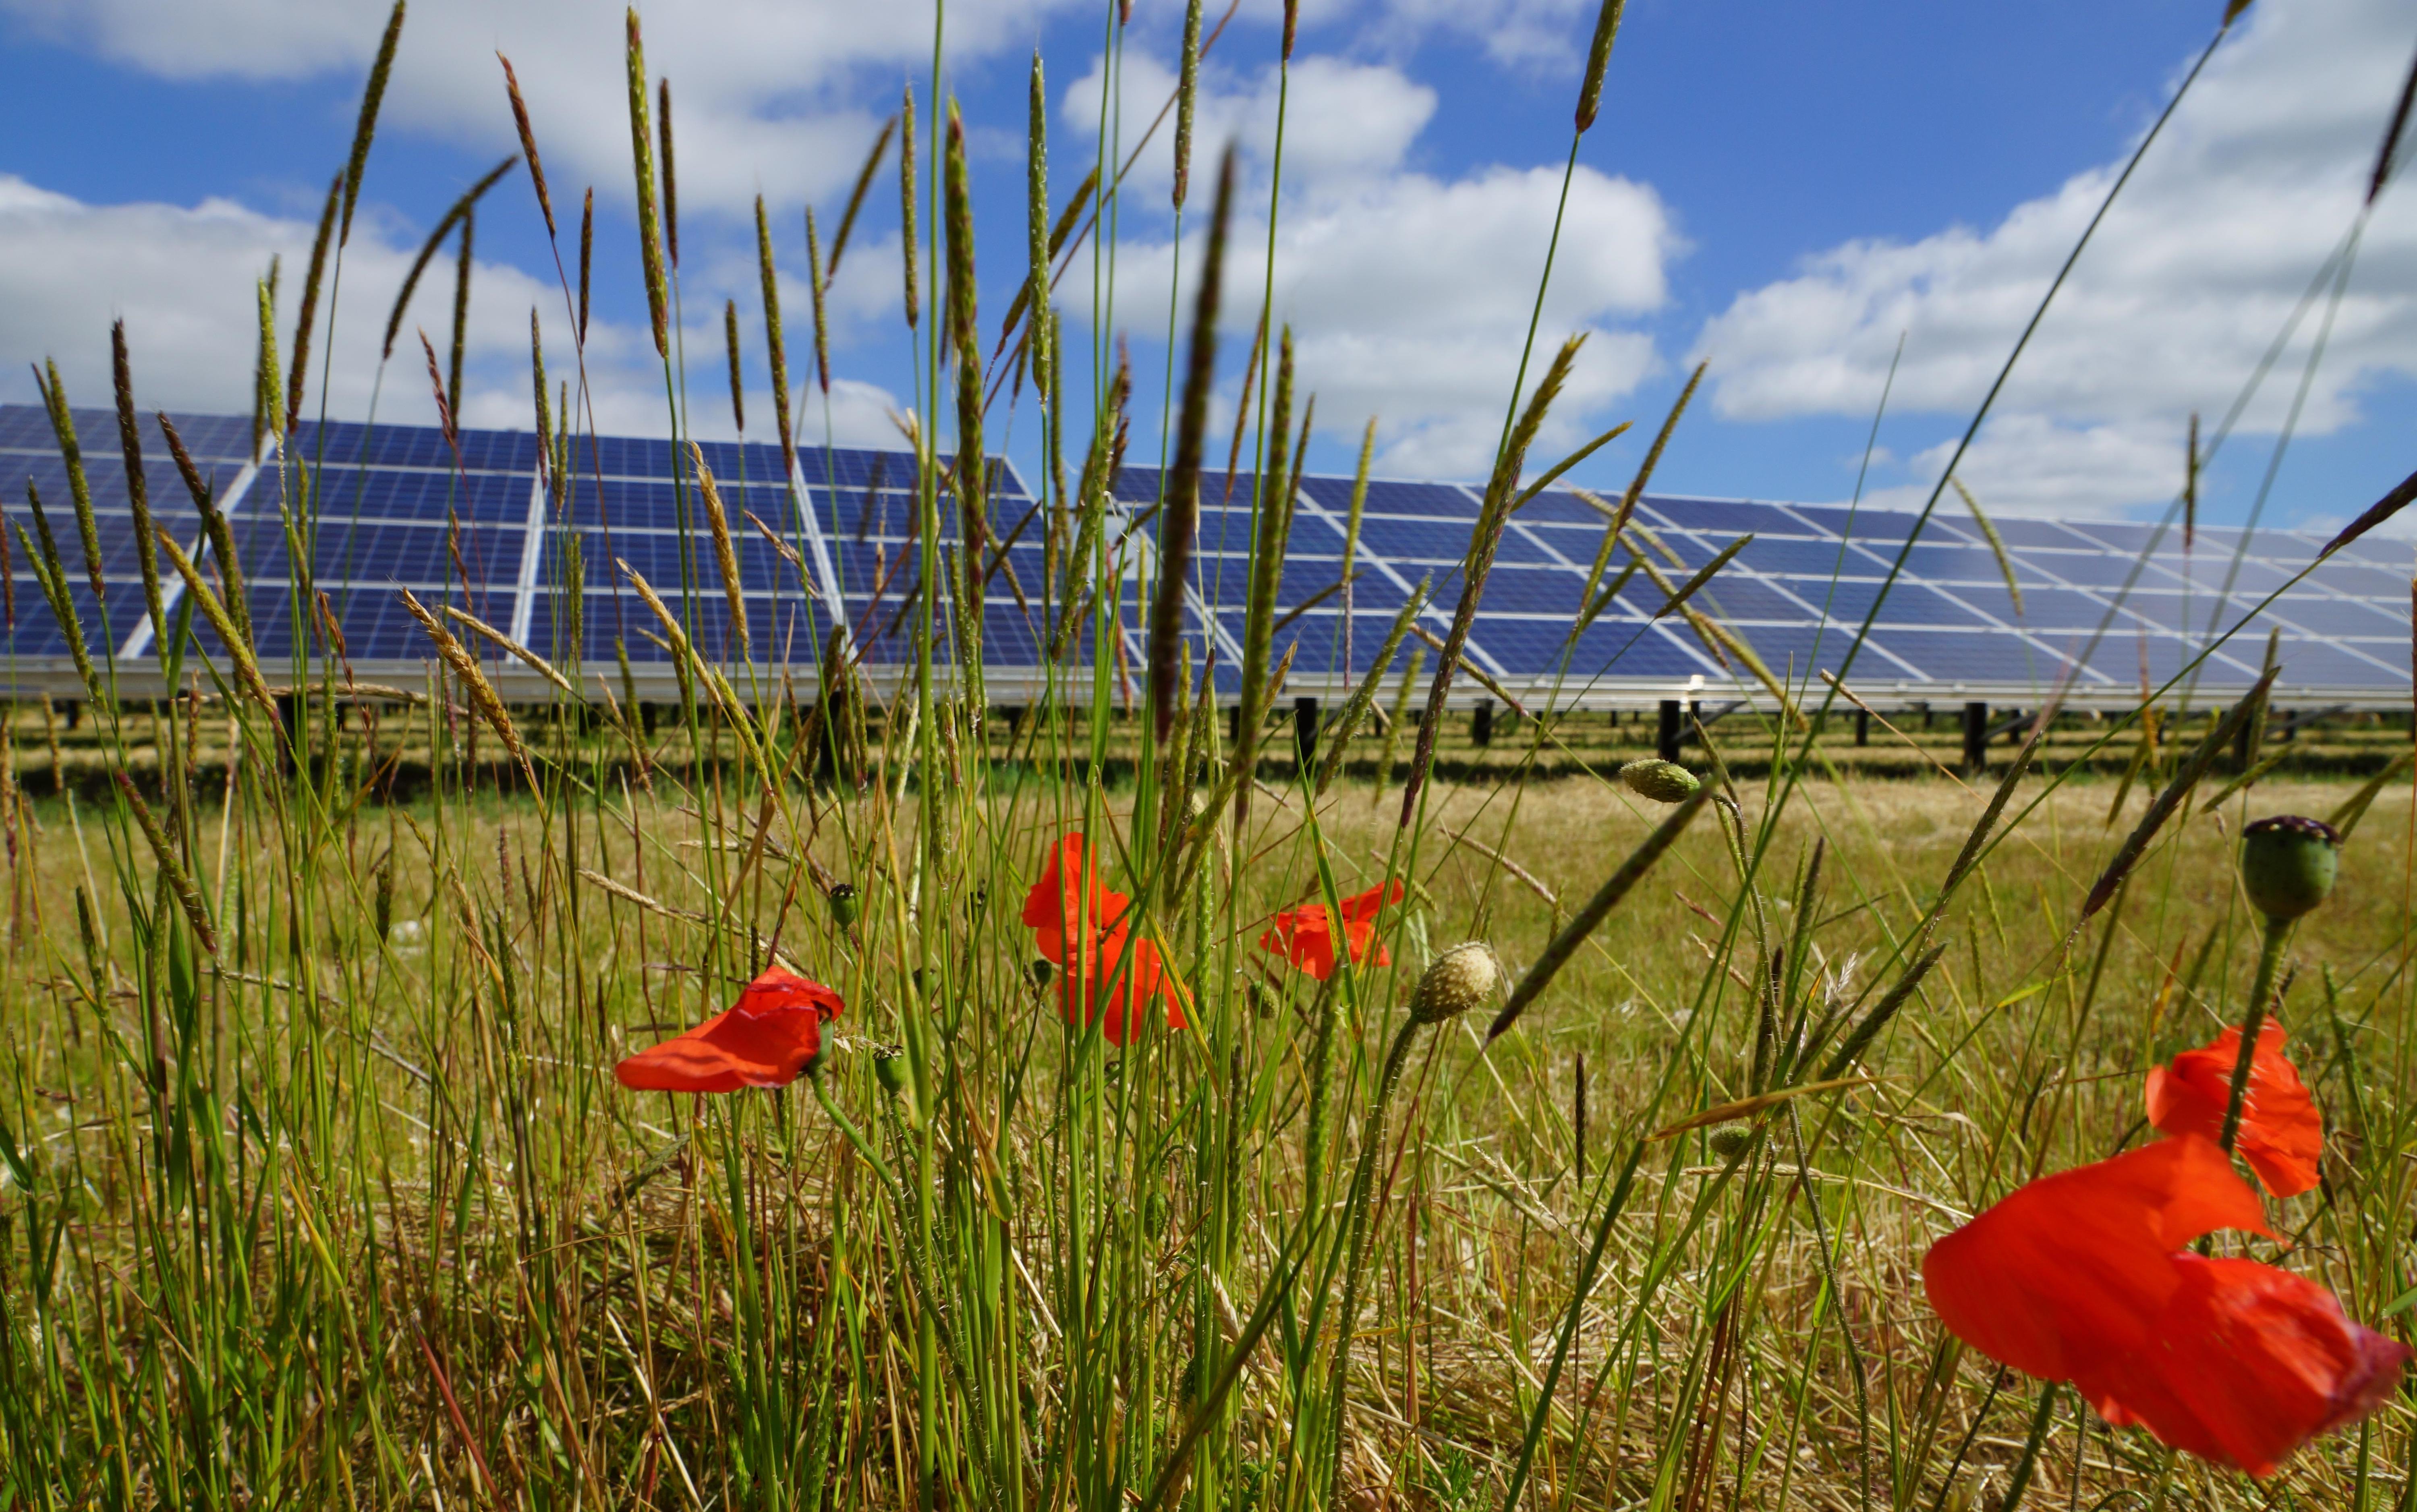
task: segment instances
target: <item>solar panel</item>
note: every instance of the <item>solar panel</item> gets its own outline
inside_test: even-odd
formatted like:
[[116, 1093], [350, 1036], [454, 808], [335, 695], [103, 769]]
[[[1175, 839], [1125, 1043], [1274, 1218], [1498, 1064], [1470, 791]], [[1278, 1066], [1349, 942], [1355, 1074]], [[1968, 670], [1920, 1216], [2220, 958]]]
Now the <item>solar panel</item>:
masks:
[[[2239, 630], [2200, 663], [2196, 695], [2209, 700], [2251, 683], [2277, 630], [2285, 696], [2297, 703], [2400, 703], [2409, 696], [2409, 548], [2371, 537], [2312, 567], [2321, 537], [2301, 532], [2203, 528], [2185, 552], [2178, 531], [2121, 521], [1996, 520], [2005, 561], [1973, 522], [1950, 507], [1922, 527], [1911, 511], [1647, 495], [1605, 568], [1618, 573], [1643, 551], [1666, 583], [1679, 582], [1746, 535], [1754, 537], [1691, 601], [1728, 637], [1707, 642], [1642, 570], [1584, 615], [1610, 507], [1558, 486], [1526, 503], [1503, 530], [1468, 642], [1468, 661], [1523, 700], [1590, 703], [1766, 695], [1735, 643], [1801, 687], [1842, 669], [1866, 615], [1875, 627], [1848, 675], [1869, 692], [1899, 702], [1964, 698], [2038, 703], [2053, 687], [2109, 706], [2180, 673], [2220, 632]], [[881, 689], [907, 674], [920, 616], [924, 552], [914, 457], [873, 448], [799, 446], [794, 470], [768, 441], [703, 443], [726, 515], [748, 630], [737, 635], [699, 493], [667, 440], [574, 437], [565, 507], [540, 482], [538, 439], [529, 433], [305, 422], [258, 468], [247, 417], [186, 416], [175, 423], [231, 522], [263, 661], [294, 658], [297, 578], [328, 599], [357, 675], [413, 683], [431, 650], [395, 590], [465, 608], [547, 658], [591, 673], [626, 657], [658, 696], [672, 676], [660, 624], [618, 566], [643, 574], [697, 647], [752, 688], [811, 676], [835, 632]], [[995, 698], [1089, 697], [1095, 656], [1125, 697], [1135, 696], [1148, 651], [1144, 607], [1157, 582], [1159, 471], [1128, 466], [1115, 478], [1102, 539], [1115, 580], [1101, 644], [1091, 563], [1069, 563], [1078, 522], [1044, 518], [1012, 465], [999, 461], [977, 528], [943, 480], [936, 532], [935, 663], [955, 676], [972, 627], [955, 608], [971, 574], [983, 597], [979, 640]], [[1422, 577], [1432, 584], [1420, 626], [1439, 639], [1452, 625], [1481, 492], [1460, 483], [1372, 479], [1346, 591], [1345, 549], [1352, 478], [1303, 476], [1277, 592], [1276, 654], [1292, 654], [1290, 696], [1336, 697], [1368, 675], [1392, 620]], [[100, 548], [101, 594], [92, 594], [64, 466], [43, 412], [0, 405], [0, 465], [41, 491], [88, 649], [117, 654], [121, 687], [139, 694], [150, 650], [129, 499], [113, 413], [75, 411]], [[1194, 659], [1213, 649], [1219, 697], [1238, 691], [1259, 479], [1212, 467], [1203, 481], [1185, 620]], [[67, 643], [22, 558], [12, 564], [18, 615], [6, 636], [9, 683], [21, 691], [77, 692]], [[206, 564], [203, 533], [156, 421], [141, 430], [154, 520]], [[1086, 598], [1053, 662], [1070, 590]], [[296, 572], [286, 522], [302, 530], [308, 574]], [[496, 662], [498, 680], [535, 692], [517, 663]]]

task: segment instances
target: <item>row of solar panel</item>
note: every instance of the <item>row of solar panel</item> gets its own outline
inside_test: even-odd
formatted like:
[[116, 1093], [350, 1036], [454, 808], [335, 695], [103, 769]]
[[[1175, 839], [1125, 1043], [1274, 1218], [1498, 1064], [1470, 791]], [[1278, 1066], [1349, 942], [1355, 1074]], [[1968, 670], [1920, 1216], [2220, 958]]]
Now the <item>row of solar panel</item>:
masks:
[[[1995, 552], [1948, 521], [1929, 525], [1882, 611], [1872, 649], [1884, 674], [1912, 680], [2053, 683], [2071, 660], [2121, 686], [2168, 674], [2197, 649], [2183, 632], [2230, 624], [2256, 596], [2285, 583], [2314, 551], [2313, 540], [2259, 531], [2239, 559], [2240, 532], [2203, 532], [2196, 553], [2166, 547], [2143, 563], [2113, 554], [2134, 526], [2003, 522], [2024, 601], [2014, 604]], [[540, 499], [528, 474], [455, 476], [411, 467], [331, 467], [318, 475], [317, 581], [347, 600], [339, 608], [354, 657], [413, 657], [420, 649], [409, 626], [371, 606], [390, 582], [509, 597], [531, 639], [553, 646], [561, 552], [550, 548], [522, 596], [526, 521]], [[1912, 517], [1895, 512], [1648, 498], [1639, 513], [1666, 577], [1695, 568], [1746, 529], [1756, 537], [1701, 599], [1783, 673], [1839, 659], [1910, 529]], [[1454, 485], [1379, 482], [1370, 488], [1348, 597], [1339, 591], [1347, 479], [1309, 478], [1277, 602], [1293, 609], [1297, 675], [1359, 675], [1418, 577], [1432, 578], [1437, 627], [1453, 601], [1476, 498]], [[1557, 490], [1526, 507], [1505, 534], [1471, 655], [1495, 674], [1527, 680], [1566, 664], [1576, 678], [1735, 674], [1680, 626], [1648, 619], [1663, 591], [1637, 577], [1572, 648], [1567, 635], [1605, 522], [1598, 507]], [[892, 489], [813, 491], [815, 529], [790, 518], [787, 489], [724, 482], [724, 499], [779, 530], [795, 557], [752, 533], [740, 540], [740, 578], [748, 591], [792, 597], [802, 574], [819, 590], [836, 585], [871, 660], [891, 654], [889, 629], [919, 574], [906, 533], [913, 500]], [[2286, 594], [2245, 635], [2281, 627], [2289, 680], [2340, 688], [2406, 684], [2407, 602], [2385, 549], [2364, 544]], [[580, 532], [590, 588], [611, 581], [610, 561], [626, 560], [659, 585], [715, 582], [696, 539], [679, 534], [686, 501], [667, 481], [582, 488], [568, 524]], [[1239, 652], [1253, 480], [1243, 476], [1227, 505], [1215, 483], [1200, 523], [1197, 586], [1218, 612], [1199, 619], [1230, 669]], [[1036, 658], [1050, 616], [1040, 552], [1027, 538], [1006, 554], [985, 618], [986, 661]], [[141, 612], [118, 595], [135, 568], [116, 459], [95, 454], [86, 462], [104, 529], [112, 629]], [[273, 585], [285, 572], [274, 498], [282, 475], [263, 474], [264, 486], [235, 507], [253, 581]], [[65, 488], [40, 412], [0, 407], [0, 466], [21, 463], [49, 492]], [[819, 642], [829, 627], [812, 611], [770, 597], [750, 615], [758, 658], [794, 656], [801, 632]], [[604, 588], [590, 594], [582, 656], [610, 654], [598, 626], [625, 627], [627, 601]], [[201, 419], [180, 426], [200, 456], [250, 445], [246, 423]], [[697, 639], [712, 655], [737, 655], [714, 591], [697, 595]], [[992, 530], [1011, 534], [1031, 507], [1004, 468]], [[1138, 468], [1119, 479], [1118, 495], [1137, 507], [1156, 501], [1157, 476]], [[863, 478], [904, 479], [912, 459], [863, 453]], [[191, 515], [154, 481], [158, 513], [171, 531], [191, 530]], [[2245, 680], [2255, 646], [2217, 657], [2217, 680]], [[37, 634], [10, 637], [19, 656], [61, 655], [65, 642]], [[431, 431], [388, 431], [399, 456], [440, 438]], [[635, 442], [637, 461], [670, 465], [667, 446]], [[509, 433], [475, 433], [488, 457], [509, 453]], [[1146, 545], [1125, 556], [1136, 578], [1148, 574]], [[283, 617], [274, 602], [260, 603], [259, 624]], [[84, 605], [87, 627], [98, 634], [99, 606]], [[815, 534], [826, 537], [823, 556], [807, 563]]]
[[[283, 454], [300, 466], [355, 466], [445, 472], [529, 474], [537, 467], [539, 440], [529, 431], [463, 430], [450, 444], [436, 428], [304, 421], [286, 441]], [[911, 455], [867, 448], [825, 446], [800, 437], [797, 450], [799, 468], [809, 485], [849, 489], [911, 486], [916, 469]], [[574, 447], [572, 472], [584, 477], [668, 479], [674, 476], [674, 444], [661, 439], [582, 435]], [[190, 454], [199, 461], [242, 464], [254, 455], [249, 418], [179, 414], [170, 416]], [[745, 443], [708, 440], [697, 443], [717, 479], [779, 480], [786, 471], [779, 445], [762, 440]], [[0, 453], [13, 468], [24, 456], [58, 457], [57, 444], [47, 412], [34, 405], [0, 405]], [[115, 412], [79, 408], [70, 412], [87, 467], [121, 465]], [[140, 427], [146, 463], [167, 478], [172, 467], [167, 441], [150, 414], [143, 415]]]

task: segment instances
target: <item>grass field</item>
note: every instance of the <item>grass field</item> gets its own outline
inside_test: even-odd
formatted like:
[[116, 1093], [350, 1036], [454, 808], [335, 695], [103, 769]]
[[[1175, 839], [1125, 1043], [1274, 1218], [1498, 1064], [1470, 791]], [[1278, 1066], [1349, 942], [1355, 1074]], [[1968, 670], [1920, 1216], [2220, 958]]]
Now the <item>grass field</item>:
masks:
[[[166, 1118], [145, 1077], [142, 934], [103, 879], [149, 871], [111, 852], [105, 817], [48, 801], [24, 811], [6, 1039], [21, 1169], [10, 1187], [16, 1494], [39, 1482], [78, 1497], [351, 1484], [371, 1500], [760, 1500], [909, 1501], [919, 1474], [967, 1496], [976, 1440], [919, 1434], [922, 1352], [898, 1255], [916, 1241], [799, 1088], [720, 1101], [622, 1093], [610, 1061], [711, 1012], [736, 986], [711, 943], [712, 862], [752, 838], [684, 809], [662, 783], [554, 813], [494, 797], [364, 810], [328, 835], [319, 884], [290, 888], [281, 836], [236, 814], [194, 860], [237, 924], [176, 1025]], [[1883, 1505], [1985, 1505], [2024, 1440], [2031, 1393], [1992, 1390], [1994, 1367], [1950, 1352], [1914, 1278], [1926, 1242], [2021, 1176], [2100, 1157], [2139, 1134], [2139, 1074], [2236, 1013], [2255, 945], [2227, 858], [2244, 811], [2330, 811], [2350, 783], [2276, 784], [2172, 828], [2102, 935], [2058, 960], [2077, 901], [2146, 793], [2108, 829], [2109, 780], [2053, 794], [1979, 872], [1937, 972], [1863, 1060], [1873, 1081], [1760, 1122], [1734, 1170], [1702, 1129], [1650, 1145], [1579, 1324], [1557, 1415], [1540, 1442], [1538, 1491], [1586, 1504], [1856, 1505], [1862, 1474]], [[902, 1161], [931, 1141], [935, 1226], [965, 1247], [949, 1302], [1000, 1331], [1033, 1505], [1087, 1494], [1041, 1469], [1141, 1488], [1180, 1425], [1203, 1342], [1239, 1324], [1303, 1220], [1305, 1111], [1318, 997], [1256, 950], [1236, 951], [1237, 990], [1184, 1035], [1108, 1058], [1019, 978], [1029, 940], [1005, 906], [965, 919], [966, 972], [929, 1006], [920, 1088], [887, 1120], [866, 1051], [909, 1039], [888, 837], [917, 825], [873, 791], [798, 799], [737, 896], [722, 940], [763, 939], [848, 997], [824, 1077]], [[1636, 1137], [1749, 1090], [1757, 964], [1732, 854], [1710, 823], [1691, 832], [1515, 1031], [1486, 1052], [1467, 1019], [1423, 1043], [1380, 1157], [1374, 1256], [1343, 1469], [1352, 1494], [1461, 1507], [1501, 1494], [1604, 1184]], [[2369, 1316], [2406, 1286], [2411, 1202], [2406, 793], [2379, 796], [2352, 840], [2340, 898], [2298, 942], [2305, 970], [2282, 1016], [2337, 1134], [2323, 1192], [2288, 1206], [2302, 1258]], [[1458, 783], [1436, 795], [1424, 854], [1368, 1013], [1343, 1025], [1333, 1104], [1362, 1106], [1388, 1012], [1430, 951], [1469, 935], [1492, 940], [1514, 973], [1661, 816], [1616, 784]], [[1826, 1002], [1866, 990], [1908, 933], [1982, 809], [1984, 796], [1943, 779], [1808, 784], [1769, 836], [1759, 909], [1771, 940], [1795, 936], [1799, 869], [1824, 844], [1801, 989]], [[1298, 1481], [1307, 1348], [1279, 1340], [1239, 1378], [1213, 1472], [1245, 1505]], [[2060, 1413], [2044, 1445], [2038, 1490], [2090, 1498], [2169, 1482], [2175, 1504], [2224, 1504], [2238, 1484]], [[1070, 794], [1030, 782], [950, 818], [966, 868], [946, 896], [1019, 900]], [[2406, 1412], [2293, 1461], [2288, 1484], [2315, 1506], [2401, 1496]], [[1312, 888], [1299, 794], [1263, 796], [1242, 849], [1241, 931]], [[1343, 891], [1378, 875], [1400, 791], [1342, 785], [1319, 821]], [[860, 941], [835, 930], [811, 883], [782, 907], [808, 854], [867, 899]], [[1224, 1201], [1203, 1186], [1220, 1142], [1234, 1152]], [[98, 898], [91, 955], [79, 938], [78, 897]], [[1101, 824], [1129, 826], [1131, 799], [1101, 802]], [[580, 878], [615, 877], [655, 909]], [[1743, 791], [1749, 836], [1768, 810]]]
[[[1110, 523], [1107, 479], [1139, 401], [1050, 318], [1012, 322], [1041, 416], [1051, 692], [1012, 722], [984, 691], [977, 552], [919, 552], [904, 681], [876, 698], [843, 638], [794, 667], [709, 665], [694, 632], [741, 595], [718, 504], [693, 473], [679, 495], [704, 512], [692, 582], [644, 585], [680, 696], [650, 724], [600, 667], [560, 667], [433, 607], [425, 698], [352, 697], [323, 620], [296, 617], [290, 662], [261, 664], [224, 531], [206, 552], [139, 541], [155, 629], [149, 661], [84, 665], [79, 721], [25, 703], [0, 723], [8, 959], [0, 978], [0, 1508], [380, 1506], [1160, 1509], [1918, 1508], [2417, 1507], [2411, 1389], [2281, 1391], [2257, 1361], [2292, 1320], [2236, 1318], [2198, 1387], [2291, 1420], [2306, 1445], [2257, 1478], [2100, 1418], [2073, 1388], [2002, 1367], [1942, 1325], [1922, 1269], [1934, 1243], [2031, 1181], [2159, 1143], [2143, 1101], [2151, 1068], [2270, 1007], [2324, 1121], [2319, 1181], [2201, 1247], [2156, 1253], [2175, 1274], [2303, 1278], [2399, 1342], [2417, 1321], [2417, 826], [2402, 713], [2315, 725], [2266, 766], [2267, 688], [2209, 707], [2175, 681], [2124, 712], [2047, 718], [1966, 776], [1947, 721], [1892, 714], [1857, 747], [1848, 705], [1818, 682], [1741, 673], [1661, 802], [1618, 773], [1652, 750], [1647, 727], [1589, 713], [1503, 723], [1473, 746], [1456, 655], [1575, 347], [1529, 346], [1429, 674], [1376, 674], [1337, 770], [1293, 758], [1276, 596], [1294, 490], [1256, 498], [1238, 722], [1208, 702], [1181, 593], [1220, 370], [1216, 297], [1256, 313], [1268, 378], [1233, 434], [1269, 480], [1298, 473], [1289, 338], [1270, 299], [1205, 278], [1202, 302], [1136, 314], [1191, 333], [1157, 416], [1174, 456], [1148, 563]], [[918, 538], [949, 543], [984, 509], [984, 392], [963, 135], [935, 82], [903, 155], [916, 371]], [[774, 966], [837, 992], [837, 1020], [784, 1008], [785, 1070], [722, 1096], [631, 1090], [626, 1062], [720, 1014]], [[2242, 884], [2243, 826], [2295, 812], [2343, 830], [2339, 883], [2287, 938]], [[264, 279], [258, 385], [288, 560], [311, 561], [312, 461], [275, 443], [311, 368]], [[634, 12], [628, 42], [642, 248], [675, 432], [690, 377], [672, 355], [646, 68]], [[578, 391], [548, 421], [535, 376], [555, 521], [580, 487]], [[42, 517], [10, 537], [62, 621], [78, 570]], [[1029, 295], [1062, 254], [1035, 105]], [[1216, 268], [1233, 192], [1203, 156], [1192, 210]], [[1585, 597], [1644, 565], [1616, 508]], [[1305, 906], [1368, 927], [1316, 972]], [[565, 689], [544, 706], [506, 705], [492, 677], [506, 665]], [[1606, 6], [1575, 123], [1589, 126], [1620, 11]], [[767, 305], [784, 444], [793, 416], [778, 310]], [[192, 695], [141, 705], [111, 696], [120, 673]], [[526, 176], [555, 230], [532, 124], [519, 116]], [[115, 401], [132, 435], [141, 368], [121, 362]], [[356, 181], [376, 121], [373, 83], [352, 157]], [[1098, 890], [1064, 859], [1080, 836]]]

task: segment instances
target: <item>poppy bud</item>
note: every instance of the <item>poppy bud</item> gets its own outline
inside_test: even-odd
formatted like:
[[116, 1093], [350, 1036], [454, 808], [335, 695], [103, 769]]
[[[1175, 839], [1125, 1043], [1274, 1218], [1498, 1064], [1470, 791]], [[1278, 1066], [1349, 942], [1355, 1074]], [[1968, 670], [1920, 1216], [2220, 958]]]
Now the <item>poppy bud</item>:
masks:
[[1619, 777], [1632, 791], [1653, 801], [1667, 804], [1680, 803], [1695, 794], [1700, 785], [1697, 778], [1677, 764], [1657, 759], [1624, 764], [1619, 769]]
[[1725, 1161], [1735, 1160], [1745, 1152], [1752, 1140], [1752, 1131], [1739, 1126], [1726, 1126], [1716, 1129], [1710, 1135], [1708, 1142], [1712, 1153]]
[[1470, 941], [1455, 946], [1437, 957], [1424, 972], [1414, 991], [1409, 1009], [1414, 1022], [1439, 1023], [1465, 1013], [1494, 996], [1501, 982], [1501, 973], [1491, 946], [1483, 942]]
[[885, 1092], [893, 1096], [903, 1096], [907, 1084], [907, 1070], [903, 1051], [892, 1048], [875, 1051], [873, 1064], [876, 1079]]
[[2243, 883], [2253, 906], [2273, 920], [2294, 920], [2319, 906], [2334, 885], [2338, 870], [2339, 836], [2329, 824], [2311, 818], [2287, 815], [2263, 818], [2244, 827], [2241, 865]]
[[842, 883], [832, 888], [827, 896], [829, 914], [835, 925], [843, 930], [853, 930], [860, 915], [860, 905], [857, 891], [851, 884]]

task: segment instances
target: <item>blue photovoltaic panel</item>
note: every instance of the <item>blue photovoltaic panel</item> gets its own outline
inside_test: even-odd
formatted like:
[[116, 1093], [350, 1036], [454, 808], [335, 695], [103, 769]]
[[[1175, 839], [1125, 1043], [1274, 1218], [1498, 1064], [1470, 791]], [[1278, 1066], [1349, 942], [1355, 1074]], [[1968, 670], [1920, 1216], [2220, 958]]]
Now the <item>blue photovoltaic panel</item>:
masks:
[[[465, 607], [559, 661], [611, 666], [617, 640], [634, 664], [662, 674], [658, 622], [614, 566], [617, 557], [645, 574], [708, 658], [766, 667], [815, 660], [835, 625], [844, 625], [866, 666], [894, 677], [910, 657], [921, 575], [915, 459], [902, 452], [801, 446], [795, 494], [780, 447], [768, 439], [701, 444], [725, 508], [750, 634], [738, 642], [686, 449], [648, 437], [573, 438], [566, 508], [540, 488], [538, 438], [528, 433], [304, 422], [254, 471], [249, 417], [185, 416], [175, 420], [198, 466], [229, 507], [263, 660], [291, 659], [295, 614], [284, 522], [313, 522], [310, 585], [328, 597], [353, 660], [391, 663], [402, 679], [430, 653], [395, 590]], [[1755, 540], [1692, 600], [1783, 677], [1837, 670], [1867, 613], [1877, 627], [1851, 676], [1893, 697], [2033, 697], [2070, 678], [2076, 695], [2115, 699], [2171, 677], [2223, 631], [2233, 637], [2201, 666], [2202, 691], [2246, 686], [2277, 629], [2286, 688], [2356, 701], [2404, 698], [2409, 685], [2409, 547], [2372, 537], [2318, 564], [2319, 535], [2212, 526], [2183, 549], [2179, 531], [2127, 522], [1997, 520], [2022, 600], [1977, 523], [1951, 499], [1924, 524], [1913, 511], [1647, 495], [1606, 570], [1619, 572], [1641, 548], [1673, 584], [1748, 533]], [[1682, 615], [1649, 621], [1665, 592], [1639, 571], [1572, 644], [1609, 507], [1557, 487], [1524, 505], [1501, 534], [1469, 641], [1470, 662], [1531, 697], [1696, 696], [1717, 688], [1759, 697], [1758, 685], [1731, 654], [1708, 647]], [[1412, 584], [1433, 582], [1421, 626], [1439, 637], [1452, 621], [1481, 492], [1453, 483], [1371, 480], [1348, 595], [1338, 590], [1351, 478], [1304, 476], [1275, 600], [1297, 693], [1341, 688], [1363, 677]], [[967, 553], [980, 551], [984, 665], [1037, 681], [1069, 582], [1087, 595], [1092, 566], [1068, 564], [1048, 582], [1042, 543], [1071, 549], [1076, 520], [1043, 521], [1011, 467], [997, 462], [977, 547], [947, 476], [939, 498], [941, 665], [955, 665]], [[42, 492], [88, 644], [95, 653], [147, 643], [132, 515], [113, 412], [75, 410], [99, 541], [104, 599], [92, 598], [67, 476], [46, 414], [0, 405], [0, 478], [10, 521], [31, 523], [21, 498], [27, 478]], [[1221, 697], [1237, 687], [1258, 479], [1211, 466], [1203, 478], [1186, 615], [1194, 656], [1213, 642]], [[1120, 688], [1140, 676], [1147, 649], [1141, 607], [1155, 585], [1160, 474], [1132, 466], [1117, 477], [1103, 541], [1117, 571], [1113, 675]], [[199, 523], [155, 419], [140, 423], [152, 517], [208, 567]], [[21, 559], [8, 654], [55, 680], [68, 646]], [[1087, 698], [1095, 618], [1083, 616], [1056, 684]], [[573, 537], [584, 567], [577, 614], [563, 588]]]
[[1645, 511], [1652, 523], [1677, 529], [1711, 532], [1729, 537], [1749, 534], [1806, 536], [1812, 534], [1803, 523], [1775, 506], [1747, 502], [1684, 499], [1655, 499]]
[[1609, 518], [1603, 510], [1565, 490], [1551, 488], [1519, 507], [1513, 518], [1526, 524], [1588, 529], [1598, 539], [1609, 524]]

